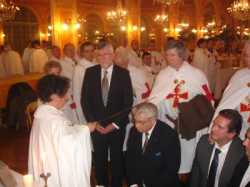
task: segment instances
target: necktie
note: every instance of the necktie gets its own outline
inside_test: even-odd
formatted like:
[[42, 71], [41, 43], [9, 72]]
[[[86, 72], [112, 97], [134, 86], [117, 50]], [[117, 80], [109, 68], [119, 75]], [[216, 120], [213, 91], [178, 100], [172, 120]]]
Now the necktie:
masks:
[[149, 133], [145, 133], [145, 139], [142, 149], [143, 154], [144, 153], [146, 149], [149, 139]]
[[219, 155], [221, 151], [220, 150], [216, 148], [214, 154], [214, 155], [210, 168], [208, 177], [207, 182], [207, 187], [214, 187], [216, 174], [219, 161]]
[[104, 105], [107, 106], [108, 96], [109, 87], [108, 76], [107, 78], [108, 71], [106, 70], [105, 69], [104, 74], [102, 81], [102, 86], [101, 84], [102, 88], [102, 97]]

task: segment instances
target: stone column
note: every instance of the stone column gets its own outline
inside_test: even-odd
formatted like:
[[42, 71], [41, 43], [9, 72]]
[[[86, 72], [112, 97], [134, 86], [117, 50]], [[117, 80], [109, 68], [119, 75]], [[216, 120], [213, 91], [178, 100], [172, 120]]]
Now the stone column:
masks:
[[53, 29], [52, 30], [52, 40], [53, 44], [63, 47], [66, 43], [70, 42], [76, 45], [78, 41], [77, 32], [77, 25], [76, 27], [77, 21], [77, 10], [76, 6], [77, 4], [77, 0], [50, 0], [51, 23]]

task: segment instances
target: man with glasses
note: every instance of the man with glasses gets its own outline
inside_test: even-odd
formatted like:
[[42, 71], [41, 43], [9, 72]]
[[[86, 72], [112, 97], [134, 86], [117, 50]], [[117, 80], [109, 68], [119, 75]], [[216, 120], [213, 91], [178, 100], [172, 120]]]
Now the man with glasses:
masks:
[[158, 112], [157, 108], [154, 104], [150, 103], [142, 103], [137, 105], [133, 112], [134, 122], [134, 126], [131, 130], [128, 141], [127, 147], [126, 162], [126, 167], [129, 187], [134, 187], [178, 187], [179, 185], [178, 172], [180, 164], [180, 144], [177, 133], [170, 127], [166, 124], [158, 120], [157, 119]]
[[82, 89], [81, 105], [87, 121], [99, 121], [99, 125], [96, 132], [92, 134], [93, 147], [94, 151], [93, 158], [95, 166], [96, 179], [98, 187], [109, 186], [107, 167], [108, 165], [108, 151], [110, 152], [111, 170], [111, 187], [122, 187], [123, 171], [123, 157], [122, 150], [125, 134], [125, 129], [128, 122], [128, 115], [133, 102], [133, 93], [131, 81], [128, 71], [114, 64], [113, 65], [114, 51], [113, 47], [107, 40], [101, 39], [97, 45], [97, 61], [101, 64], [88, 68], [85, 73]]

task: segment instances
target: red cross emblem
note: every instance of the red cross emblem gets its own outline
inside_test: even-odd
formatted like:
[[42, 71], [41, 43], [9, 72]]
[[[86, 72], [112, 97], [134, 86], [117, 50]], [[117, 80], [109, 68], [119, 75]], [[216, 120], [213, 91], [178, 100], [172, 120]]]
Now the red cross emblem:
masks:
[[[250, 104], [245, 104], [241, 103], [240, 106], [240, 112], [250, 112]], [[247, 121], [249, 124], [250, 122], [250, 115]]]
[[207, 98], [210, 102], [213, 100], [214, 100], [213, 95], [210, 91], [207, 84], [203, 84], [205, 85], [202, 85], [202, 89], [203, 89]]
[[188, 99], [188, 92], [186, 92], [180, 93], [180, 88], [181, 84], [185, 84], [182, 82], [178, 84], [177, 84], [175, 88], [174, 87], [174, 92], [167, 95], [166, 98], [166, 99], [170, 99], [173, 98], [173, 107], [176, 108], [178, 106], [180, 98], [181, 99]]
[[146, 81], [145, 85], [146, 89], [146, 92], [142, 93], [141, 97], [143, 98], [141, 99], [146, 99], [148, 96], [149, 98], [149, 96], [151, 92], [151, 90], [149, 85]]

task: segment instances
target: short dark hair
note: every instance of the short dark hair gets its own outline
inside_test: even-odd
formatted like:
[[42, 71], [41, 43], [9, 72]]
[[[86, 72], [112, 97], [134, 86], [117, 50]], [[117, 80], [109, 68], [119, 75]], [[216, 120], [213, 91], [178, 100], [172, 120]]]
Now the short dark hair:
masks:
[[85, 42], [81, 44], [79, 50], [80, 48], [80, 52], [83, 52], [85, 49], [85, 47], [90, 46], [94, 46], [94, 44], [92, 42], [88, 41]]
[[180, 40], [172, 40], [168, 41], [165, 45], [165, 51], [172, 49], [176, 49], [177, 52], [179, 57], [180, 57], [184, 60], [186, 59], [187, 55], [186, 49], [184, 43]]
[[51, 100], [51, 95], [55, 94], [59, 96], [59, 97], [63, 97], [67, 92], [70, 86], [70, 82], [68, 78], [62, 76], [50, 75], [46, 75], [39, 80], [37, 86], [37, 90], [38, 96], [42, 102], [50, 102]]
[[96, 47], [97, 47], [98, 50], [102, 49], [110, 45], [111, 47], [112, 45], [107, 39], [103, 38], [99, 40]]
[[235, 132], [238, 136], [240, 132], [242, 127], [242, 121], [243, 123], [242, 117], [238, 111], [237, 110], [229, 109], [224, 109], [219, 112], [219, 115], [229, 120], [230, 120], [230, 122], [228, 126], [228, 132]]
[[33, 48], [38, 45], [39, 47], [40, 45], [40, 41], [38, 40], [33, 40], [31, 43], [31, 47], [33, 47]]

